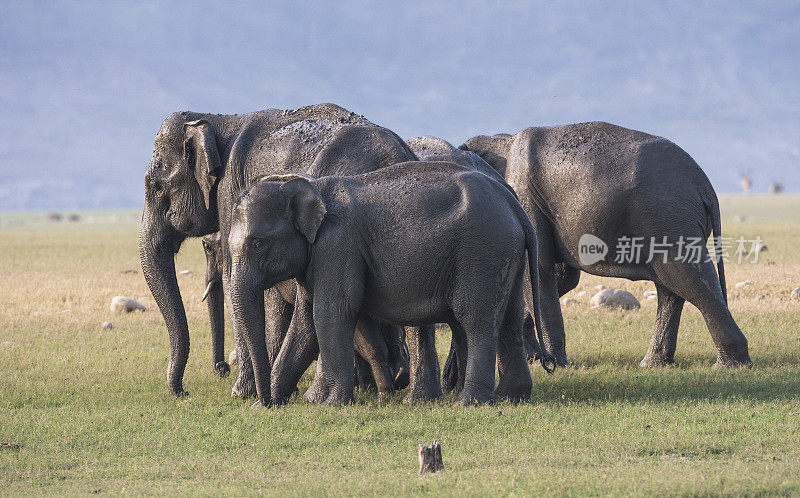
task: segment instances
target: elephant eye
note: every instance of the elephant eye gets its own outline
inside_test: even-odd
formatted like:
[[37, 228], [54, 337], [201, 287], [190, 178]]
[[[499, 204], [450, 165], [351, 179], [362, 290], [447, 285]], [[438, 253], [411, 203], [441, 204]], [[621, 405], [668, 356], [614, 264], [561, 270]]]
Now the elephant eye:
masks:
[[254, 249], [259, 249], [264, 246], [264, 241], [261, 239], [253, 239], [251, 243], [251, 247]]

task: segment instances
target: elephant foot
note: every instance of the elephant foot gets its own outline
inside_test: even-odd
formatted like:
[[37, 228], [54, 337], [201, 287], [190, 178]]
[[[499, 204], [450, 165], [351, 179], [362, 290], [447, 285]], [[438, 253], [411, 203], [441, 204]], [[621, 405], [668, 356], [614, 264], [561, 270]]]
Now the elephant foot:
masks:
[[351, 385], [349, 388], [336, 388], [333, 384], [329, 382], [321, 375], [317, 373], [312, 384], [303, 396], [306, 401], [310, 403], [327, 405], [328, 406], [340, 406], [353, 403], [353, 389]]
[[643, 368], [660, 368], [670, 366], [674, 366], [675, 362], [674, 358], [668, 356], [650, 352], [649, 351], [640, 363], [639, 366]]
[[751, 367], [752, 363], [746, 346], [738, 351], [731, 353], [720, 351], [713, 368], [722, 369], [728, 369], [744, 367]]
[[257, 393], [255, 383], [254, 377], [250, 376], [243, 376], [241, 373], [233, 387], [231, 396], [237, 398], [246, 398], [256, 396]]
[[282, 405], [288, 402], [288, 401], [294, 393], [298, 391], [297, 387], [287, 388], [286, 386], [282, 386], [273, 384], [271, 386], [271, 391], [272, 395], [271, 402], [274, 405]]
[[509, 401], [513, 403], [517, 403], [531, 400], [532, 384], [529, 377], [528, 382], [515, 382], [517, 383], [503, 382], [502, 379], [495, 392], [494, 400], [502, 400]]
[[467, 406], [480, 404], [491, 403], [494, 401], [494, 393], [492, 389], [483, 388], [465, 383], [464, 387], [456, 400], [456, 404]]
[[224, 378], [228, 376], [230, 372], [230, 365], [225, 361], [221, 361], [216, 363], [214, 367], [214, 371], [218, 374], [220, 378]]
[[403, 401], [410, 404], [437, 400], [443, 397], [442, 389], [437, 379], [433, 378], [434, 379], [424, 379], [418, 382], [413, 382], [410, 387], [409, 391], [404, 398]]

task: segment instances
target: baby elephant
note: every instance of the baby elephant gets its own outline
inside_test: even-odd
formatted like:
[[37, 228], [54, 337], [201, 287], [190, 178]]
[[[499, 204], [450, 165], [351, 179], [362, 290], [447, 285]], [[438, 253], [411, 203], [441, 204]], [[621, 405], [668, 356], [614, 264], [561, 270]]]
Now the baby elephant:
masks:
[[[466, 341], [465, 381], [457, 402], [465, 404], [488, 402], [496, 396], [519, 400], [530, 397], [532, 383], [522, 340], [524, 304], [523, 291], [526, 262], [533, 270], [534, 318], [538, 329], [539, 320], [536, 236], [530, 221], [510, 189], [486, 175], [452, 163], [415, 161], [402, 163], [353, 177], [294, 178], [283, 183], [269, 176], [243, 193], [234, 210], [229, 240], [232, 261], [231, 290], [233, 313], [251, 351], [259, 400], [266, 405], [270, 398], [270, 372], [261, 327], [263, 312], [260, 303], [264, 288], [294, 277], [313, 298], [313, 320], [320, 345], [319, 373], [313, 387], [319, 391], [311, 398], [332, 405], [348, 404], [353, 398], [353, 330], [363, 317], [376, 317], [394, 324], [413, 325], [445, 322]], [[499, 386], [495, 394], [495, 357], [499, 364]]]

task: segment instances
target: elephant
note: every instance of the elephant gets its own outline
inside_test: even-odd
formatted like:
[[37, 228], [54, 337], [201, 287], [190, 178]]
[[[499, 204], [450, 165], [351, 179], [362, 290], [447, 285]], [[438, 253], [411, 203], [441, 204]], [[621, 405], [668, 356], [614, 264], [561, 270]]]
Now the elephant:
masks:
[[226, 377], [230, 372], [230, 365], [225, 361], [224, 340], [224, 296], [222, 284], [222, 244], [219, 231], [202, 237], [202, 244], [206, 255], [205, 290], [201, 300], [206, 301], [208, 310], [212, 341], [212, 365], [216, 373], [221, 377]]
[[[522, 340], [525, 267], [530, 263], [534, 319], [539, 324], [536, 234], [521, 205], [507, 186], [484, 174], [454, 163], [417, 161], [389, 166], [372, 172], [344, 177], [330, 176], [316, 179], [298, 175], [267, 177], [244, 192], [234, 208], [228, 244], [232, 263], [230, 292], [234, 317], [252, 353], [259, 405], [270, 402], [269, 370], [259, 322], [262, 290], [291, 277], [312, 296], [314, 324], [319, 341], [320, 357], [312, 401], [332, 405], [348, 404], [353, 400], [353, 331], [358, 322], [370, 316], [401, 325], [446, 323], [466, 339], [465, 380], [457, 401], [464, 404], [483, 403], [498, 397], [519, 400], [530, 398], [532, 383]], [[499, 384], [495, 393], [495, 356], [498, 360]]]
[[[189, 352], [188, 324], [175, 273], [174, 256], [186, 238], [203, 236], [219, 231], [223, 246], [222, 280], [225, 300], [229, 300], [230, 263], [227, 243], [232, 207], [239, 194], [257, 178], [268, 174], [305, 173], [314, 176], [357, 174], [417, 158], [404, 142], [391, 131], [334, 104], [318, 104], [291, 110], [270, 109], [241, 115], [223, 115], [183, 111], [171, 114], [164, 121], [154, 141], [153, 154], [144, 176], [145, 200], [139, 234], [140, 259], [145, 279], [164, 318], [170, 339], [170, 353], [167, 374], [168, 388], [177, 396], [184, 395], [183, 376]], [[271, 321], [278, 322], [282, 329], [312, 330], [308, 316], [300, 316], [294, 321], [286, 303], [272, 292], [266, 294], [270, 301], [265, 310]], [[231, 395], [242, 397], [255, 395], [255, 387], [250, 356], [240, 339], [234, 322], [234, 333], [240, 365], [239, 375]], [[279, 337], [264, 338], [274, 343]]]
[[[513, 194], [513, 189], [506, 183], [504, 177], [476, 153], [457, 148], [445, 140], [437, 137], [429, 136], [424, 136], [405, 141], [409, 147], [421, 161], [441, 161], [452, 162], [485, 174], [505, 185]], [[459, 362], [459, 358], [466, 358], [463, 353], [465, 346], [462, 338], [455, 336], [451, 342], [452, 345], [443, 370], [444, 376], [444, 390], [448, 392], [459, 392], [463, 386], [465, 365], [463, 361]], [[535, 336], [525, 334], [524, 339], [526, 343], [526, 351], [540, 351], [539, 346], [536, 342]], [[456, 354], [456, 347], [460, 348], [462, 354]], [[433, 359], [427, 362], [436, 361], [435, 354]], [[416, 369], [412, 361], [412, 370]]]
[[[357, 383], [360, 387], [384, 393], [407, 387], [409, 378], [408, 354], [405, 350], [405, 340], [402, 328], [376, 324], [377, 334], [371, 329], [356, 331], [356, 373]], [[208, 310], [211, 326], [213, 363], [215, 371], [224, 378], [230, 371], [230, 366], [224, 360], [224, 298], [222, 286], [222, 243], [219, 231], [201, 238], [207, 261], [205, 279], [206, 287], [202, 300], [208, 299]], [[280, 314], [293, 315], [298, 306], [294, 281], [285, 281], [277, 284], [266, 291], [265, 302], [269, 304], [278, 301], [289, 308]], [[271, 366], [275, 362], [288, 331], [278, 323], [267, 323], [265, 329], [272, 331], [275, 340], [268, 343], [268, 356]], [[277, 382], [274, 390], [283, 389], [283, 395], [279, 401], [285, 401], [296, 389], [297, 382], [309, 364], [297, 364], [291, 371], [288, 378]], [[301, 346], [311, 351], [311, 356], [305, 355], [309, 360], [317, 355], [316, 340]], [[313, 330], [303, 335], [313, 339]], [[389, 372], [385, 374], [380, 370], [389, 365]]]
[[[472, 137], [458, 148], [477, 153], [497, 170], [515, 190], [539, 237], [539, 268], [544, 346], [560, 365], [567, 365], [564, 327], [559, 298], [578, 285], [581, 270], [594, 275], [653, 281], [657, 289], [658, 307], [656, 323], [648, 351], [640, 364], [647, 367], [673, 364], [681, 313], [685, 300], [694, 304], [702, 313], [718, 352], [716, 367], [732, 367], [751, 364], [747, 340], [728, 310], [724, 268], [720, 245], [721, 225], [718, 198], [708, 178], [692, 157], [670, 140], [603, 122], [589, 122], [551, 127], [529, 127], [514, 135], [502, 134]], [[704, 243], [713, 232], [718, 273]], [[687, 241], [695, 240], [695, 257], [687, 258]], [[532, 336], [528, 315], [526, 336]], [[639, 253], [649, 257], [635, 257], [637, 240]]]

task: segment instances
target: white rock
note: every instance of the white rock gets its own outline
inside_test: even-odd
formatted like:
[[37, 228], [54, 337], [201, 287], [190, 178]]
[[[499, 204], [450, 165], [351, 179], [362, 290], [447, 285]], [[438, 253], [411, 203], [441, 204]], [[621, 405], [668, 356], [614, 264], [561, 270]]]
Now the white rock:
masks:
[[648, 295], [646, 298], [647, 300], [656, 301], [658, 300], [658, 298], [657, 294], [651, 294], [653, 295]]
[[105, 330], [110, 330], [114, 329], [114, 325], [110, 322], [106, 321], [101, 323], [101, 328]]
[[733, 221], [736, 222], [745, 222], [747, 218], [746, 216], [742, 215], [734, 215], [733, 217]]
[[235, 349], [230, 352], [228, 360], [228, 363], [231, 367], [236, 366], [238, 367], [238, 355], [236, 350]]
[[561, 305], [566, 307], [573, 306], [581, 304], [578, 300], [572, 298], [566, 297], [564, 297], [561, 301]]
[[620, 289], [604, 289], [593, 296], [589, 303], [592, 308], [604, 307], [628, 309], [636, 309], [640, 308], [640, 303], [630, 292]]
[[790, 294], [791, 298], [800, 300], [800, 287], [796, 287]]
[[747, 287], [752, 286], [754, 282], [750, 280], [745, 280], [747, 281], [742, 281], [735, 284], [735, 288], [740, 289]]
[[648, 299], [652, 296], [656, 296], [657, 299], [657, 291], [653, 290], [648, 290], [643, 293], [643, 297], [647, 299]]
[[758, 301], [766, 299], [766, 295], [762, 294], [758, 296], [757, 296], [752, 300], [757, 301]]
[[585, 291], [581, 291], [576, 294], [576, 298], [581, 299], [583, 299], [589, 297], [589, 292], [584, 290]]
[[595, 290], [600, 291], [607, 289], [605, 285], [604, 285], [601, 284], [594, 287]]
[[121, 296], [117, 296], [112, 299], [110, 310], [113, 313], [129, 313], [133, 311], [139, 310], [143, 312], [146, 311], [146, 307], [132, 298]]
[[183, 270], [178, 273], [182, 276], [187, 276], [192, 275], [192, 271], [190, 270]]

